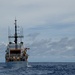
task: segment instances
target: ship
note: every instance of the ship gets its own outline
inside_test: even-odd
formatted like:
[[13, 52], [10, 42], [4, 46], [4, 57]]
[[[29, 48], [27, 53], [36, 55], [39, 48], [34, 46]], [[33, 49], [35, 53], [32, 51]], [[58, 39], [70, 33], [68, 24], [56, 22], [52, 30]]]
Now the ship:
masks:
[[[22, 35], [18, 35], [18, 31], [17, 20], [15, 18], [15, 21], [14, 26], [15, 24], [14, 31], [14, 35], [12, 36], [13, 35], [8, 35], [9, 42], [8, 43], [5, 56], [5, 61], [8, 62], [19, 62], [23, 61], [24, 62], [28, 62], [28, 58], [29, 54], [28, 56], [27, 51], [28, 50], [31, 48], [27, 48], [25, 47], [24, 49], [24, 41], [23, 43], [22, 38], [23, 38], [25, 37], [21, 34]], [[9, 39], [14, 39], [13, 42]], [[18, 39], [20, 39], [19, 41], [18, 43]], [[8, 32], [10, 32], [9, 30]]]

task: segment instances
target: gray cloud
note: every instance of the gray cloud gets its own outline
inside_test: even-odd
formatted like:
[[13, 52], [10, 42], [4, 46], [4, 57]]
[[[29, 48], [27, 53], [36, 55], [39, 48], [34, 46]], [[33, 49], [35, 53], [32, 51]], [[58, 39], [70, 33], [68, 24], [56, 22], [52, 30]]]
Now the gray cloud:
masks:
[[[30, 28], [38, 26], [40, 27], [40, 30], [45, 30], [42, 32], [46, 33], [45, 32], [47, 33], [52, 32], [54, 32], [49, 34], [52, 34], [49, 36], [51, 36], [54, 34], [52, 33], [57, 34], [58, 34], [59, 37], [60, 33], [62, 34], [63, 31], [63, 33], [65, 32], [66, 34], [62, 36], [68, 35], [67, 34], [70, 32], [71, 32], [70, 34], [73, 34], [74, 36], [73, 31], [72, 33], [71, 30], [74, 30], [75, 29], [73, 25], [73, 27], [72, 28], [72, 24], [74, 25], [75, 20], [75, 9], [74, 11], [75, 3], [74, 5], [75, 1], [73, 0], [65, 0], [67, 1], [63, 0], [64, 1], [56, 0], [57, 1], [53, 0], [31, 0], [25, 1], [27, 0], [22, 0], [14, 1], [16, 0], [10, 1], [11, 0], [3, 1], [5, 0], [0, 0], [0, 11], [1, 9], [0, 16], [0, 20], [1, 18], [0, 24], [0, 28], [1, 31], [0, 32], [3, 32], [3, 30], [1, 30], [3, 27], [7, 28], [6, 27], [10, 26], [13, 27], [14, 25], [14, 21], [15, 15], [18, 20], [18, 25], [23, 26], [24, 29]], [[69, 23], [71, 28], [68, 28], [68, 32], [67, 29], [65, 28], [67, 24], [68, 27]], [[51, 25], [55, 27], [54, 28], [50, 27], [52, 28], [48, 27]], [[47, 28], [49, 31], [47, 32]], [[5, 31], [4, 32], [7, 30], [5, 28]], [[42, 27], [39, 26], [43, 25], [42, 26]], [[43, 29], [46, 28], [46, 30]], [[60, 31], [57, 30], [61, 29], [60, 30]], [[28, 29], [27, 33], [29, 31]], [[3, 34], [1, 33], [0, 33], [1, 35]], [[38, 29], [37, 27], [36, 30]], [[54, 31], [51, 31], [52, 30]]]
[[13, 20], [15, 16], [17, 17], [19, 21], [23, 21], [19, 23], [22, 23], [20, 24], [25, 26], [28, 27], [42, 24], [46, 24], [48, 21], [52, 23], [55, 22], [55, 23], [60, 22], [60, 23], [67, 22], [74, 22], [75, 14], [74, 15], [75, 11], [74, 9], [75, 5], [75, 3], [74, 5], [75, 1], [73, 0], [67, 0], [69, 1], [65, 0], [67, 1], [63, 0], [64, 1], [56, 0], [57, 1], [53, 0], [35, 0], [37, 1], [33, 0], [31, 0], [25, 1], [27, 0], [22, 0], [14, 1], [16, 0], [10, 1], [11, 0], [3, 1], [5, 0], [0, 0], [1, 16], [1, 20], [2, 22], [5, 21], [4, 23], [1, 23], [1, 25], [8, 25], [10, 21], [12, 23]]
[[31, 40], [35, 40], [39, 34], [40, 33], [31, 33], [27, 35], [27, 39], [28, 38]]
[[[39, 57], [37, 58], [41, 57], [40, 58], [46, 57], [45, 58], [50, 60], [47, 61], [49, 61], [53, 60], [48, 58], [52, 57], [55, 58], [53, 57], [57, 58], [56, 57], [60, 59], [61, 59], [62, 56], [62, 59], [64, 59], [64, 61], [67, 60], [68, 61], [72, 61], [70, 60], [74, 58], [72, 57], [75, 57], [75, 45], [74, 47], [75, 43], [74, 40], [75, 42], [75, 37], [74, 39], [64, 38], [63, 38], [58, 41], [51, 41], [51, 39], [48, 40], [44, 39], [46, 40], [42, 40], [36, 41], [29, 45], [29, 47], [32, 49], [29, 51], [29, 55], [34, 58], [35, 56], [35, 58]], [[57, 60], [55, 61], [59, 61], [61, 60]], [[71, 59], [69, 59], [70, 57]], [[65, 59], [65, 57], [66, 57], [66, 58]], [[39, 58], [39, 60], [40, 60], [40, 59]], [[35, 60], [34, 59], [34, 61], [35, 61]], [[73, 61], [74, 61], [74, 60], [73, 59]], [[63, 60], [62, 60], [62, 61], [63, 61]]]

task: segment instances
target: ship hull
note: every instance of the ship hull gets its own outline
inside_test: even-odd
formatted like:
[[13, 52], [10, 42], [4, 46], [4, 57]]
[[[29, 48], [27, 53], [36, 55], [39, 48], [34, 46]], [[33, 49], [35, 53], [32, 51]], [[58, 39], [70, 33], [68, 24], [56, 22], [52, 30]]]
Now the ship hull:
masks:
[[15, 61], [13, 62], [6, 62], [7, 66], [7, 67], [12, 68], [13, 67], [18, 68], [23, 67], [27, 67], [28, 62], [26, 61]]

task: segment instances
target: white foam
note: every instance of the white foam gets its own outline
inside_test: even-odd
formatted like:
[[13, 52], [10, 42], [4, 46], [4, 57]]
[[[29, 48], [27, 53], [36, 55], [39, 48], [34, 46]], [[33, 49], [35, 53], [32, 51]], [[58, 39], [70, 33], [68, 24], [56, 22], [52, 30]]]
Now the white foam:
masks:
[[28, 67], [33, 67], [27, 63], [27, 67], [30, 68]]

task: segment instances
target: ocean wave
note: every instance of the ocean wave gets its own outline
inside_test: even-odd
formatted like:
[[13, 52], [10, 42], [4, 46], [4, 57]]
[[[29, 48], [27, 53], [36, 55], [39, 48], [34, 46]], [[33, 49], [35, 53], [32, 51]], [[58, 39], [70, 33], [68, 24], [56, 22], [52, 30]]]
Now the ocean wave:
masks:
[[8, 66], [11, 64], [6, 65], [8, 64], [1, 65], [3, 64], [0, 64], [0, 75], [75, 75], [75, 63], [28, 63], [26, 68], [22, 63], [23, 66], [20, 65], [20, 66], [16, 64], [16, 66], [13, 66], [11, 63], [12, 67]]

